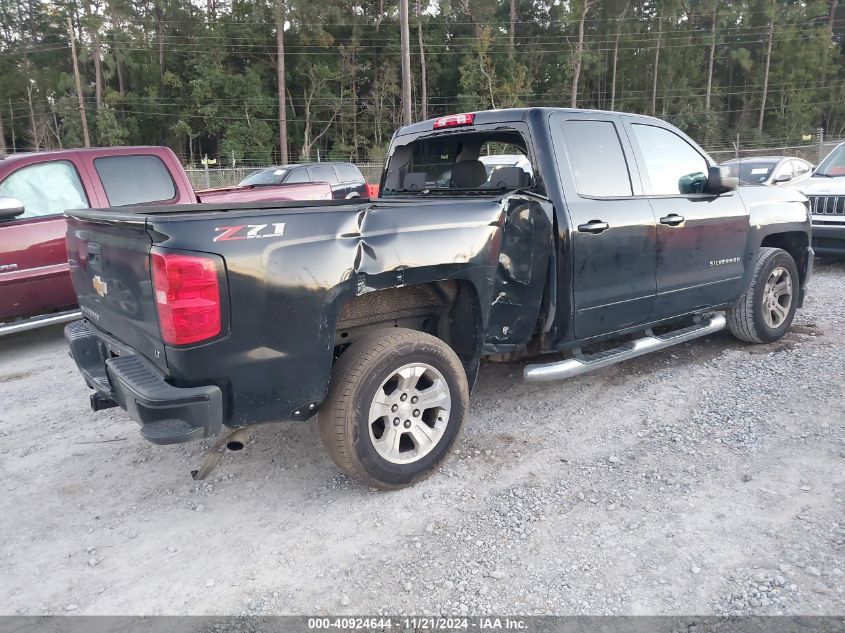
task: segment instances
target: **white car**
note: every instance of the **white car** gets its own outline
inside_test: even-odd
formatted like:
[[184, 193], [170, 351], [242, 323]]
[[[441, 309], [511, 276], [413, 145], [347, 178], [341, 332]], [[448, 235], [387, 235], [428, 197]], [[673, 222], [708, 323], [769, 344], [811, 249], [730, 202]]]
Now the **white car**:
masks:
[[813, 170], [813, 165], [807, 161], [799, 158], [786, 156], [764, 156], [735, 159], [724, 162], [723, 166], [728, 168], [730, 176], [738, 177], [741, 185], [757, 185], [778, 186], [793, 185], [810, 177]]
[[805, 194], [810, 200], [812, 216], [812, 245], [817, 254], [841, 257], [845, 257], [845, 143], [841, 143], [830, 152], [808, 179], [794, 184], [794, 188]]
[[530, 161], [525, 155], [519, 154], [496, 154], [492, 155], [482, 156], [479, 159], [484, 165], [487, 172], [488, 181], [495, 170], [504, 167], [517, 167], [522, 169], [529, 177], [533, 178], [533, 170]]

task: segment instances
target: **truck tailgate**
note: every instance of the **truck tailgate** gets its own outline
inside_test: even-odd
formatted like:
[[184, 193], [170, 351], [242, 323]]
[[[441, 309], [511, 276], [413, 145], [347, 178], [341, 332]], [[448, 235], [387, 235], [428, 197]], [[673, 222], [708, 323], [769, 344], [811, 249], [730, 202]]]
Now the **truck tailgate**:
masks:
[[72, 281], [78, 297], [82, 314], [92, 325], [135, 350], [161, 369], [166, 370], [166, 359], [158, 322], [150, 266], [150, 253], [152, 242], [143, 217], [126, 214], [103, 214], [99, 217], [82, 212], [68, 215], [67, 247]]

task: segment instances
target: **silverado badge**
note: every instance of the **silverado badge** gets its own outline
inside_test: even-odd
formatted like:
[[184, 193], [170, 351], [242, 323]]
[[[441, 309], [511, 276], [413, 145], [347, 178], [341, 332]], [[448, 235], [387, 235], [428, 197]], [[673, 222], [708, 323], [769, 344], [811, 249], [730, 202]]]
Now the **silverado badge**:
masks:
[[101, 279], [98, 274], [93, 278], [92, 283], [93, 287], [99, 296], [103, 297], [107, 294], [108, 290], [108, 284]]

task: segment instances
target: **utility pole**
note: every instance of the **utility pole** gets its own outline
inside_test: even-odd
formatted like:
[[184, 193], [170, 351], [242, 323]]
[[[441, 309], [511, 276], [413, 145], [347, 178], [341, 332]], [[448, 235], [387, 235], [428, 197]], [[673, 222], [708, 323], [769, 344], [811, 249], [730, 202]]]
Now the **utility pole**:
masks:
[[90, 141], [86, 115], [84, 105], [84, 99], [82, 89], [75, 44], [75, 39], [72, 26], [71, 18], [67, 17], [67, 24], [68, 32], [71, 48], [73, 65], [79, 104], [79, 110], [83, 133], [84, 143], [85, 147], [90, 147]]
[[279, 141], [280, 155], [280, 161], [282, 165], [288, 164], [287, 124], [286, 107], [286, 88], [284, 46], [284, 25], [285, 21], [284, 0], [276, 0], [276, 32], [277, 54], [277, 74]]
[[411, 77], [410, 60], [409, 29], [409, 4], [408, 0], [400, 0], [400, 20], [401, 42], [402, 72], [402, 125], [409, 125], [412, 121], [411, 96]]

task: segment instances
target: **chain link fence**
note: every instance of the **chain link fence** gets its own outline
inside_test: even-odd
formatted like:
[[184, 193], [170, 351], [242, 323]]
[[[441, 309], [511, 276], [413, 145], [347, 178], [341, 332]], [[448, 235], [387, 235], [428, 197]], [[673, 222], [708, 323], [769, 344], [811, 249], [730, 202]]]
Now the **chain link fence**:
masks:
[[[206, 169], [187, 169], [186, 172], [192, 185], [196, 190], [234, 186], [251, 174], [267, 167], [253, 167], [220, 168], [210, 167]], [[367, 183], [372, 184], [379, 184], [383, 167], [383, 163], [357, 163], [356, 165], [362, 173]]]
[[723, 146], [709, 149], [710, 155], [716, 160], [720, 162], [738, 158], [748, 158], [760, 156], [787, 156], [801, 158], [815, 165], [819, 164], [843, 139], [825, 139], [803, 144], [786, 145], [744, 146], [735, 145], [730, 149]]

